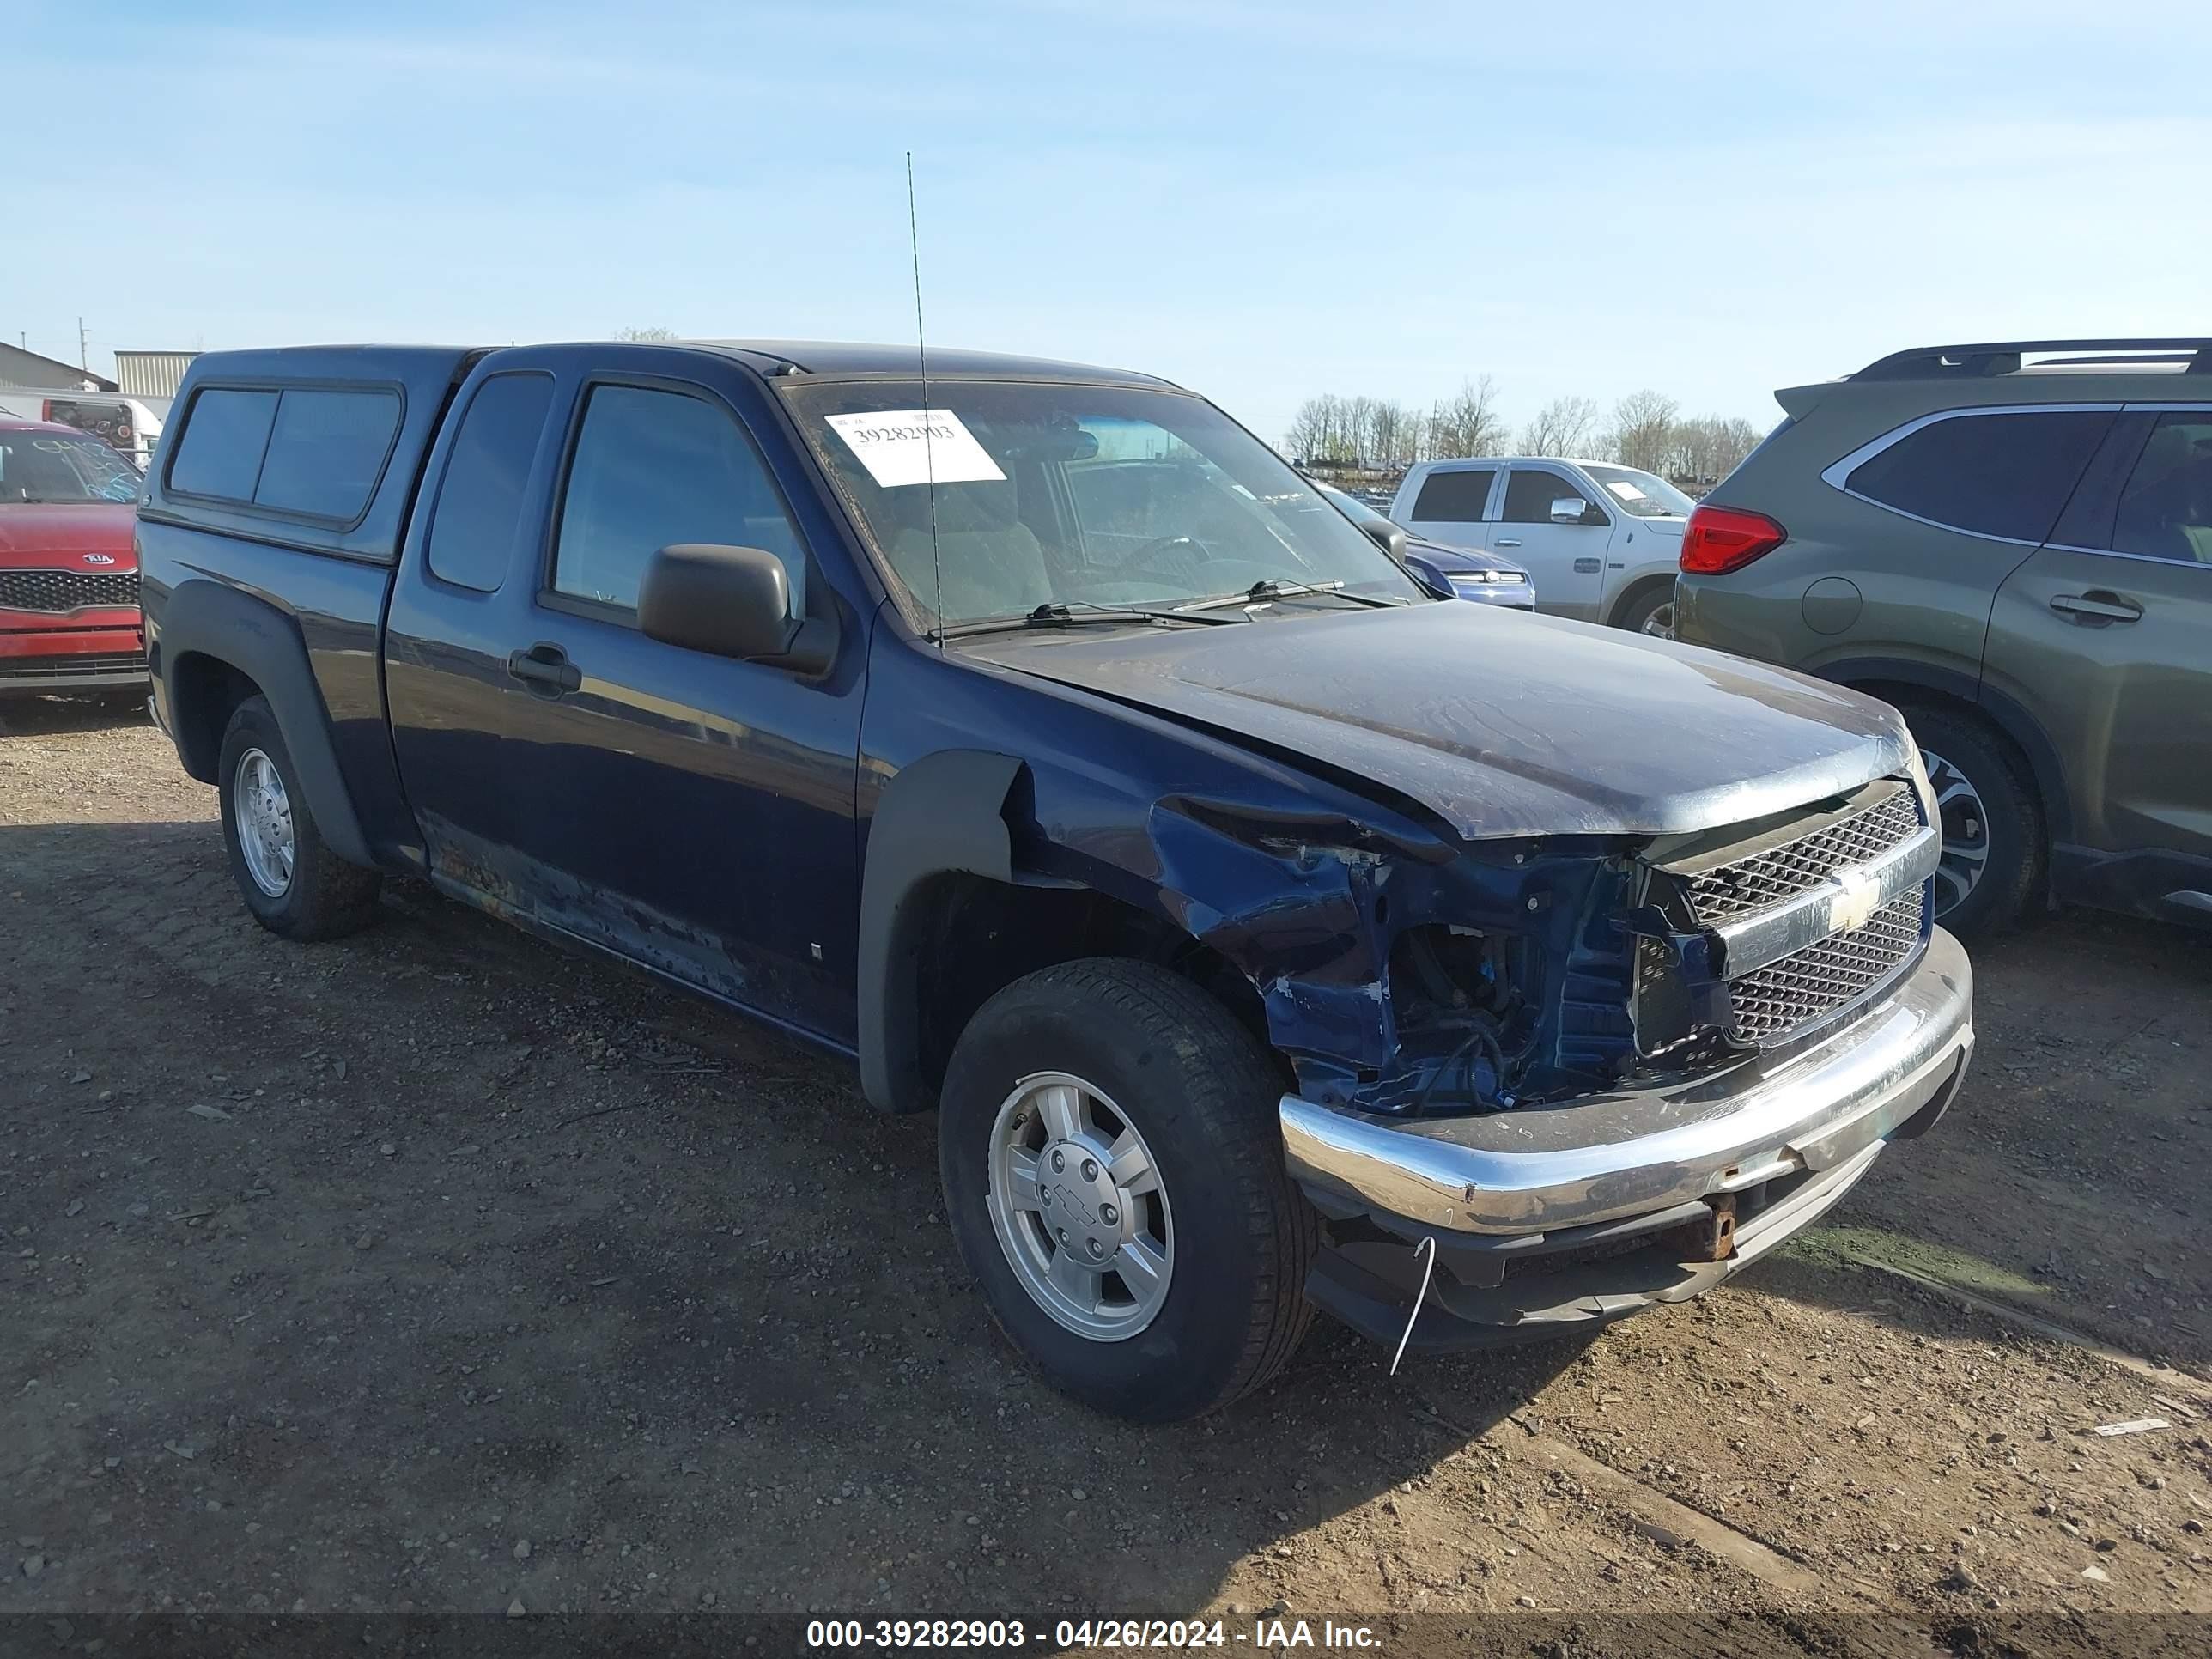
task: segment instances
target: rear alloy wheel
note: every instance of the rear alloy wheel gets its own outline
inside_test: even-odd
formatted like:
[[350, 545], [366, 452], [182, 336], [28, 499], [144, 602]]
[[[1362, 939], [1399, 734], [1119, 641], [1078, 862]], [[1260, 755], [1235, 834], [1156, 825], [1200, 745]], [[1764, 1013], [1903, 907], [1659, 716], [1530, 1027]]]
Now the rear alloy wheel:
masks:
[[1929, 704], [1905, 709], [1930, 781], [1942, 849], [1935, 882], [1936, 919], [1952, 932], [1969, 936], [1999, 930], [2017, 920], [2041, 881], [2045, 854], [2045, 835], [2039, 800], [2007, 746], [1973, 716]]
[[1968, 897], [1978, 884], [1987, 866], [1990, 850], [1989, 812], [1972, 780], [1943, 756], [1924, 749], [1922, 755], [1935, 795], [1942, 842], [1941, 860], [1936, 875], [1936, 902], [1939, 916], [1950, 911]]
[[248, 877], [264, 896], [280, 903], [291, 886], [296, 857], [297, 841], [288, 792], [272, 759], [258, 747], [248, 747], [240, 754], [234, 777], [239, 848]]
[[939, 1149], [948, 1214], [960, 1252], [1003, 1331], [1054, 1386], [1098, 1410], [1139, 1421], [1177, 1421], [1222, 1406], [1264, 1384], [1289, 1360], [1314, 1317], [1302, 1289], [1318, 1244], [1318, 1216], [1287, 1176], [1277, 1112], [1284, 1078], [1265, 1050], [1217, 1000], [1168, 969], [1131, 960], [1095, 957], [1042, 969], [998, 992], [969, 1022], [951, 1054], [941, 1097]]
[[283, 937], [302, 941], [341, 936], [367, 925], [374, 914], [381, 876], [341, 860], [324, 841], [301, 791], [289, 749], [266, 700], [256, 696], [243, 702], [232, 715], [222, 744], [218, 774], [222, 827], [234, 878], [245, 902], [263, 926]]

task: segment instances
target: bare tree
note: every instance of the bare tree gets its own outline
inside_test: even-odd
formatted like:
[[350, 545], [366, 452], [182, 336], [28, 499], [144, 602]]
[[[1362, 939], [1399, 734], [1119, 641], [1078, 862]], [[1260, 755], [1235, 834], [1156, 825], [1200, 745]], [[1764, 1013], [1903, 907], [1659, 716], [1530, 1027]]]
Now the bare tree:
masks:
[[1691, 488], [1711, 487], [1728, 474], [1759, 441], [1759, 429], [1741, 417], [1705, 416], [1673, 422], [1657, 465], [1651, 468], [1678, 483]]
[[1318, 458], [1322, 445], [1326, 422], [1325, 397], [1310, 397], [1302, 402], [1283, 438], [1283, 451], [1296, 461], [1307, 462]]
[[1610, 441], [1616, 458], [1624, 465], [1657, 473], [1665, 466], [1673, 439], [1678, 404], [1672, 399], [1654, 390], [1643, 389], [1621, 398], [1613, 410]]
[[1590, 448], [1599, 417], [1599, 410], [1593, 399], [1570, 396], [1552, 399], [1523, 429], [1519, 443], [1521, 452], [1533, 456], [1565, 457], [1582, 455]]
[[1285, 447], [1293, 458], [1309, 463], [1319, 461], [1342, 462], [1356, 457], [1357, 441], [1350, 430], [1349, 401], [1334, 393], [1309, 398], [1300, 405], [1285, 440]]
[[1497, 390], [1493, 377], [1486, 374], [1465, 381], [1454, 397], [1436, 404], [1429, 418], [1427, 455], [1437, 459], [1494, 454], [1505, 446], [1509, 431], [1498, 409]]
[[1753, 422], [1741, 416], [1723, 417], [1717, 421], [1711, 481], [1717, 483], [1735, 469], [1761, 442], [1762, 434]]
[[649, 325], [617, 329], [615, 335], [616, 340], [625, 343], [657, 343], [675, 341], [678, 337], [674, 331], [665, 326]]
[[[1306, 398], [1283, 440], [1285, 452], [1302, 461], [1398, 470], [1422, 459], [1495, 455], [1505, 450], [1513, 439], [1498, 410], [1495, 380], [1486, 374], [1466, 380], [1452, 398], [1437, 402], [1427, 415], [1389, 399], [1329, 393]], [[1620, 399], [1605, 426], [1596, 404], [1583, 397], [1553, 398], [1519, 433], [1520, 453], [1553, 457], [1608, 455], [1692, 489], [1711, 486], [1733, 469], [1759, 441], [1760, 429], [1741, 417], [1710, 416], [1681, 418], [1675, 401], [1650, 388]], [[657, 331], [635, 331], [636, 337], [652, 337]]]
[[1383, 400], [1375, 405], [1369, 453], [1378, 466], [1387, 468], [1403, 467], [1419, 459], [1424, 422], [1418, 411], [1406, 404]]

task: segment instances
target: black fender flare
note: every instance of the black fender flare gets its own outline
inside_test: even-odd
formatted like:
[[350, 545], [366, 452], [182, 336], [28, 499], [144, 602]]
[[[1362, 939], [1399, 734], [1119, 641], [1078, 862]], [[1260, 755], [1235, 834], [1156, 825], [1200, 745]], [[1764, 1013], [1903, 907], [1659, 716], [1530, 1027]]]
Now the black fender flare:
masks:
[[2034, 717], [2011, 697], [1964, 672], [1909, 659], [1858, 658], [1829, 663], [1815, 671], [1820, 678], [1854, 688], [1873, 681], [1910, 685], [1941, 693], [1983, 713], [2025, 755], [2045, 811], [2047, 831], [2052, 842], [2065, 842], [2070, 836], [2071, 814], [2068, 781], [2057, 750]]
[[859, 1060], [864, 1094], [878, 1109], [896, 1114], [927, 1109], [936, 1103], [920, 1066], [919, 1000], [911, 990], [921, 972], [921, 926], [915, 900], [929, 879], [946, 873], [964, 873], [1012, 883], [1012, 837], [1003, 809], [1023, 763], [1012, 756], [983, 750], [942, 750], [902, 769], [884, 788], [869, 827], [861, 884], [856, 991]]
[[271, 708], [317, 828], [333, 852], [352, 864], [376, 867], [339, 764], [325, 708], [303, 637], [295, 620], [265, 601], [211, 580], [185, 581], [168, 594], [161, 608], [159, 636], [161, 667], [173, 726], [183, 731], [190, 718], [179, 699], [178, 665], [187, 656], [202, 655], [230, 666], [256, 684]]

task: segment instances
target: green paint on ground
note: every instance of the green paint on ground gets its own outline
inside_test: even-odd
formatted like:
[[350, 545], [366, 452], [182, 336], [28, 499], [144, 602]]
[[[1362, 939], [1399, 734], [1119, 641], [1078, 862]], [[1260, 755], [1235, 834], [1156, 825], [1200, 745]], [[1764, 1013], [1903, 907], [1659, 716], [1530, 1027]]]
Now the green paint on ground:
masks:
[[1861, 1225], [1828, 1225], [1808, 1228], [1782, 1245], [1783, 1253], [1821, 1265], [1850, 1265], [1855, 1260], [1875, 1261], [1988, 1296], [2048, 1302], [2051, 1289], [1985, 1259], [1891, 1231]]

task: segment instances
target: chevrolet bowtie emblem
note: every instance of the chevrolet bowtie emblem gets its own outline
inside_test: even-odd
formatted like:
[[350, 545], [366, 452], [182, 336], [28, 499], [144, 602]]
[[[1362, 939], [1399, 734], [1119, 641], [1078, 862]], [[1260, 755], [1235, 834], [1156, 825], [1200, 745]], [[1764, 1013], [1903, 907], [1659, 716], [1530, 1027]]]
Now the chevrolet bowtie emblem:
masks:
[[1863, 928], [1871, 919], [1880, 902], [1880, 889], [1875, 879], [1865, 872], [1854, 871], [1840, 873], [1832, 878], [1840, 890], [1831, 902], [1829, 921], [1831, 933], [1851, 933]]

